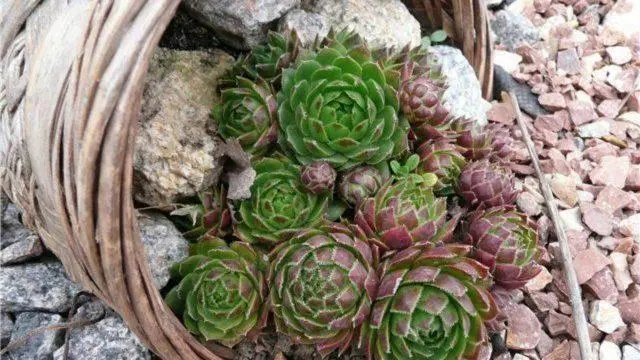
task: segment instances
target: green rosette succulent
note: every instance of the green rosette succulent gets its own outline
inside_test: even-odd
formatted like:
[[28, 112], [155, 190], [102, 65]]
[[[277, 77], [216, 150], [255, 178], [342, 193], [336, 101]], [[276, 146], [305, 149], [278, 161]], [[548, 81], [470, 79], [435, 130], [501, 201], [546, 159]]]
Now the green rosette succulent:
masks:
[[283, 148], [303, 164], [319, 160], [329, 162], [338, 172], [364, 164], [376, 165], [405, 151], [408, 145], [407, 135], [408, 127], [406, 120], [398, 118], [398, 100], [396, 91], [364, 42], [355, 33], [343, 31], [329, 37], [317, 51], [299, 60], [297, 67], [283, 70], [282, 91], [278, 94], [280, 131], [280, 141]]
[[270, 300], [277, 330], [290, 335], [294, 341], [315, 345], [317, 351], [324, 357], [336, 349], [342, 354], [350, 345], [360, 326], [368, 317], [378, 281], [375, 269], [376, 259], [364, 233], [357, 226], [334, 223], [328, 223], [318, 227], [304, 230], [288, 241], [278, 246], [270, 255], [271, 263], [269, 274]]
[[380, 267], [381, 278], [370, 317], [362, 328], [359, 344], [365, 351], [368, 359], [387, 360], [413, 359], [421, 360], [445, 359], [450, 360], [488, 358], [488, 336], [484, 322], [494, 318], [499, 311], [488, 290], [491, 280], [488, 269], [478, 262], [467, 257], [470, 247], [450, 244], [439, 246], [429, 243], [405, 249], [384, 260]]
[[277, 112], [277, 102], [272, 89], [265, 81], [260, 79], [256, 83], [246, 78], [237, 77], [237, 87], [226, 89], [221, 92], [221, 103], [215, 106], [212, 113], [213, 119], [217, 122], [219, 134], [225, 139], [236, 138], [244, 150], [253, 155], [263, 155], [276, 141], [278, 137]]
[[190, 256], [183, 261], [174, 265], [171, 270], [173, 277], [180, 279], [180, 283], [168, 293], [165, 300], [169, 306], [183, 321], [188, 330], [205, 341], [217, 341], [230, 348], [247, 336], [256, 335], [265, 326], [268, 313], [266, 306], [267, 289], [263, 272], [266, 268], [265, 259], [247, 243], [235, 242], [228, 246], [221, 238], [210, 238], [205, 241], [190, 246]]
[[257, 174], [251, 189], [251, 197], [239, 203], [237, 209], [239, 220], [234, 226], [236, 236], [249, 243], [271, 246], [286, 240], [298, 231], [309, 227], [313, 227], [324, 221], [329, 198], [325, 195], [318, 195], [306, 190], [301, 180], [301, 171], [300, 166], [296, 165], [284, 158], [264, 158], [255, 162], [253, 166]]

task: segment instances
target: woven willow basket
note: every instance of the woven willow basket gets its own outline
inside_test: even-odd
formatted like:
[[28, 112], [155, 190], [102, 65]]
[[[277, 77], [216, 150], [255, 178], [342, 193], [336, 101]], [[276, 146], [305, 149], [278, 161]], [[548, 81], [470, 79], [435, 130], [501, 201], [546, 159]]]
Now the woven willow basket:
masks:
[[[73, 279], [117, 311], [142, 341], [163, 359], [219, 359], [233, 356], [232, 351], [221, 347], [205, 347], [190, 335], [165, 304], [154, 284], [146, 261], [136, 219], [132, 194], [134, 142], [136, 123], [140, 109], [145, 72], [154, 49], [176, 10], [180, 0], [4, 0], [0, 4], [0, 184], [5, 194], [24, 211], [23, 222], [39, 233], [48, 248], [58, 256]], [[433, 13], [439, 15], [427, 22], [440, 29], [442, 24], [455, 30], [455, 42], [474, 65], [486, 90], [490, 87], [491, 66], [485, 9], [482, 0], [454, 0], [450, 9], [436, 1], [411, 5], [418, 14]]]

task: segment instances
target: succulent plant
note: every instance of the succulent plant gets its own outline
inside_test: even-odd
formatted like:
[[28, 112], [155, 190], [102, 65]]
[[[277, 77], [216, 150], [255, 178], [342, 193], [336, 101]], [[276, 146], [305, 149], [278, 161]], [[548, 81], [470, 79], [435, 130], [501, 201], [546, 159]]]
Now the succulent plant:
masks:
[[402, 111], [407, 118], [418, 138], [422, 140], [436, 137], [444, 129], [448, 128], [450, 120], [449, 111], [448, 107], [441, 102], [442, 97], [445, 89], [441, 87], [427, 75], [422, 75], [404, 82], [399, 93], [399, 97]]
[[200, 199], [200, 203], [197, 208], [195, 227], [183, 234], [187, 239], [200, 241], [227, 235], [231, 222], [231, 214], [227, 205], [226, 194], [224, 187], [203, 192], [199, 195]]
[[328, 202], [328, 196], [319, 196], [306, 190], [302, 184], [300, 167], [283, 158], [263, 158], [253, 164], [257, 174], [251, 189], [252, 196], [248, 199], [240, 201], [238, 208], [239, 221], [234, 225], [235, 235], [242, 240], [250, 243], [271, 246], [287, 239], [300, 230], [317, 225], [324, 220]]
[[467, 256], [471, 247], [457, 244], [438, 246], [428, 243], [418, 246], [413, 246], [397, 253], [383, 261], [380, 267], [381, 279], [369, 320], [363, 325], [359, 345], [364, 349], [368, 359], [386, 360], [393, 359], [477, 359], [488, 350], [488, 335], [483, 322], [497, 316], [497, 307], [487, 289], [491, 282], [488, 268]]
[[266, 266], [262, 257], [246, 243], [234, 242], [229, 246], [220, 238], [210, 238], [205, 241], [191, 245], [189, 257], [183, 261], [174, 265], [171, 270], [173, 277], [180, 279], [180, 283], [167, 294], [166, 302], [175, 313], [182, 318], [187, 329], [192, 333], [207, 341], [215, 340], [230, 348], [247, 336], [256, 335], [266, 323], [268, 312], [265, 305], [267, 293], [264, 272]]
[[343, 200], [352, 206], [357, 206], [362, 200], [372, 196], [381, 188], [383, 181], [382, 176], [379, 170], [371, 166], [363, 166], [354, 169], [343, 175], [339, 183], [338, 189], [338, 193]]
[[469, 161], [474, 160], [478, 160], [486, 158], [492, 152], [492, 139], [491, 135], [486, 128], [478, 124], [475, 119], [469, 118], [458, 118], [451, 123], [451, 129], [454, 133], [456, 137], [456, 141], [459, 146], [463, 148], [463, 154]]
[[453, 194], [462, 170], [466, 164], [465, 158], [461, 155], [459, 147], [446, 140], [442, 139], [437, 141], [428, 141], [419, 146], [416, 152], [420, 157], [420, 162], [418, 167], [420, 172], [427, 172], [435, 174], [439, 179], [434, 186], [434, 190], [438, 194], [445, 196]]
[[337, 348], [341, 353], [349, 347], [358, 328], [368, 317], [378, 281], [375, 270], [376, 260], [364, 234], [357, 226], [334, 223], [328, 223], [316, 228], [303, 230], [288, 241], [281, 244], [270, 254], [271, 264], [269, 275], [271, 291], [270, 301], [278, 331], [291, 335], [296, 342], [314, 344], [321, 355], [326, 356]]
[[504, 168], [485, 159], [480, 161], [470, 162], [463, 170], [460, 176], [458, 188], [458, 192], [471, 206], [487, 208], [514, 204], [518, 193], [514, 187], [512, 175]]
[[238, 87], [223, 90], [221, 94], [221, 103], [215, 106], [212, 113], [212, 118], [217, 121], [219, 134], [225, 139], [237, 138], [243, 149], [253, 155], [263, 155], [278, 138], [277, 109], [277, 101], [270, 86], [260, 79], [255, 83], [245, 78], [237, 78]]
[[337, 173], [329, 163], [322, 161], [315, 161], [302, 167], [301, 178], [302, 184], [306, 189], [314, 194], [324, 194], [332, 192], [337, 175]]
[[355, 33], [343, 31], [329, 36], [318, 51], [298, 61], [296, 68], [283, 70], [282, 90], [278, 96], [281, 133], [280, 140], [283, 148], [304, 165], [317, 160], [328, 161], [338, 172], [364, 164], [378, 164], [405, 151], [408, 145], [407, 136], [408, 124], [397, 117], [398, 103], [396, 93], [378, 64], [374, 60], [367, 46]]
[[435, 175], [429, 173], [421, 175], [412, 174], [395, 182], [388, 181], [375, 195], [362, 201], [358, 207], [353, 221], [362, 228], [368, 236], [378, 242], [382, 250], [400, 250], [417, 243], [429, 241], [446, 220], [446, 199], [436, 197], [433, 193], [433, 186], [437, 180]]
[[468, 231], [466, 235], [466, 241], [474, 246], [473, 257], [490, 269], [496, 283], [508, 289], [513, 289], [521, 287], [529, 280], [536, 276], [542, 270], [537, 262], [544, 251], [539, 243], [536, 225], [525, 215], [516, 211], [513, 206], [506, 206], [476, 211], [470, 216]]
[[495, 162], [507, 162], [513, 158], [515, 154], [514, 139], [509, 130], [509, 128], [501, 124], [493, 123], [487, 126], [487, 133], [492, 134], [492, 141], [491, 148], [492, 146], [491, 160]]
[[277, 89], [280, 87], [282, 70], [292, 65], [300, 53], [302, 48], [300, 40], [295, 30], [288, 30], [283, 32], [276, 32], [270, 31], [267, 35], [267, 43], [253, 48], [246, 56], [240, 57], [231, 70], [223, 80], [222, 87], [237, 86], [237, 76], [244, 77], [254, 80], [261, 78], [268, 82]]

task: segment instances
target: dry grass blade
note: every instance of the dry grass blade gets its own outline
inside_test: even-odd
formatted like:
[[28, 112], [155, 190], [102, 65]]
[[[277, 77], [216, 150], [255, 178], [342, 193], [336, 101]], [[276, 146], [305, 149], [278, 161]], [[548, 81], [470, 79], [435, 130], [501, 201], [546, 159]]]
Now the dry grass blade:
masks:
[[517, 122], [522, 132], [523, 139], [531, 156], [533, 165], [551, 218], [560, 247], [563, 266], [572, 306], [572, 317], [575, 323], [578, 341], [582, 359], [587, 360], [591, 358], [591, 345], [589, 337], [586, 318], [581, 297], [581, 291], [573, 265], [571, 254], [566, 233], [563, 225], [559, 216], [558, 209], [549, 184], [543, 174], [535, 148], [523, 119], [515, 94], [502, 92], [503, 101], [511, 103], [515, 113]]

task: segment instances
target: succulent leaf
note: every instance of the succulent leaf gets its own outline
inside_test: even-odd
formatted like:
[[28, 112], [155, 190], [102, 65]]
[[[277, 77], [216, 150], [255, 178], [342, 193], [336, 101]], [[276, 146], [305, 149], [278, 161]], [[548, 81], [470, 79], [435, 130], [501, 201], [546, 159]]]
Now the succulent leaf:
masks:
[[301, 180], [301, 171], [299, 166], [292, 163], [285, 158], [264, 158], [253, 163], [257, 174], [251, 189], [252, 196], [248, 199], [240, 202], [238, 206], [239, 223], [234, 224], [235, 235], [249, 243], [271, 246], [288, 239], [300, 230], [314, 226], [324, 221], [328, 203], [328, 197], [315, 194], [306, 190]]
[[229, 246], [220, 238], [211, 238], [190, 246], [190, 257], [172, 267], [172, 275], [180, 279], [180, 283], [168, 293], [165, 300], [171, 309], [182, 318], [188, 330], [206, 341], [217, 341], [231, 348], [245, 337], [259, 332], [266, 324], [268, 312], [265, 305], [267, 293], [265, 279], [263, 271], [265, 267], [264, 260], [249, 244], [238, 242], [233, 243]]
[[467, 257], [470, 247], [462, 245], [450, 245], [438, 246], [431, 243], [425, 243], [419, 246], [414, 246], [386, 257], [380, 267], [381, 278], [371, 315], [362, 329], [358, 345], [364, 349], [368, 359], [388, 360], [395, 359], [474, 359], [487, 347], [488, 337], [484, 322], [495, 317], [498, 311], [496, 304], [487, 290], [490, 285], [490, 276], [487, 268], [478, 262]]
[[356, 212], [354, 222], [360, 226], [368, 236], [376, 241], [383, 251], [404, 249], [414, 244], [432, 240], [437, 230], [446, 222], [446, 199], [435, 197], [432, 187], [438, 179], [432, 174], [426, 174], [422, 176], [413, 173], [410, 176], [400, 179], [394, 183], [389, 180], [374, 196], [361, 201]]
[[279, 245], [270, 255], [271, 263], [269, 275], [271, 291], [270, 301], [278, 331], [291, 335], [298, 342], [313, 344], [323, 357], [338, 348], [341, 354], [349, 347], [356, 332], [368, 316], [377, 286], [378, 280], [375, 270], [377, 261], [364, 233], [357, 226], [334, 223], [328, 223], [316, 228], [303, 230], [286, 242]]
[[200, 241], [227, 235], [231, 224], [231, 215], [227, 204], [225, 187], [221, 186], [220, 188], [216, 188], [204, 192], [199, 195], [200, 199], [200, 203], [196, 209], [195, 226], [183, 235], [188, 239], [194, 241]]
[[490, 163], [487, 159], [479, 161], [471, 162], [464, 168], [460, 176], [458, 188], [458, 193], [473, 207], [479, 207], [488, 208], [497, 206], [510, 205], [514, 204], [518, 193], [514, 187], [513, 180], [513, 176], [506, 169], [499, 165]]
[[221, 103], [215, 106], [212, 113], [212, 117], [218, 123], [218, 132], [224, 139], [237, 138], [243, 149], [253, 155], [258, 156], [265, 154], [277, 140], [278, 135], [277, 114], [277, 103], [274, 93], [270, 86], [260, 79], [255, 83], [248, 79], [238, 77], [238, 87], [223, 90], [221, 94]]
[[438, 178], [437, 182], [434, 187], [435, 192], [442, 196], [447, 196], [453, 194], [457, 185], [460, 174], [467, 162], [460, 152], [460, 148], [446, 140], [442, 139], [437, 141], [428, 141], [419, 146], [416, 151], [420, 158], [420, 162], [418, 168], [420, 172], [426, 172], [435, 174]]
[[469, 221], [469, 227], [466, 237], [467, 243], [474, 245], [473, 257], [490, 269], [496, 283], [508, 289], [513, 289], [521, 287], [540, 272], [541, 268], [537, 262], [544, 251], [539, 242], [536, 225], [525, 215], [516, 211], [512, 205], [504, 207], [497, 207], [486, 210], [478, 210], [471, 215]]
[[304, 165], [314, 161], [326, 161], [339, 171], [346, 170], [362, 164], [376, 165], [405, 151], [408, 145], [407, 136], [408, 125], [397, 116], [398, 105], [396, 92], [362, 40], [351, 32], [343, 31], [329, 35], [315, 53], [300, 61], [295, 68], [283, 70], [282, 91], [278, 94], [281, 147]]

